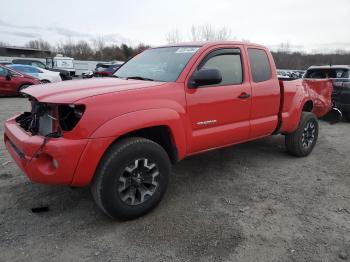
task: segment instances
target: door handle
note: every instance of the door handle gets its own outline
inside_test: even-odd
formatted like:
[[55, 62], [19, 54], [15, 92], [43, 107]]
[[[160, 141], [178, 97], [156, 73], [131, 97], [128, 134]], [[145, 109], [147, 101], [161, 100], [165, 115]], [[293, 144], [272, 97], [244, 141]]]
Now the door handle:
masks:
[[238, 97], [240, 99], [246, 99], [250, 97], [250, 94], [249, 94], [245, 92], [241, 93]]

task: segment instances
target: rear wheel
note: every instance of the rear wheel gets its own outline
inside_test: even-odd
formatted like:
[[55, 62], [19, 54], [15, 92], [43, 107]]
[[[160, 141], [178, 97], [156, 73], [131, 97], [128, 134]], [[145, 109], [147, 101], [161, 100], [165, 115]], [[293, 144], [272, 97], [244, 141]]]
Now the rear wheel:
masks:
[[124, 139], [111, 146], [102, 159], [91, 185], [92, 193], [95, 201], [101, 210], [112, 218], [127, 219], [131, 219], [136, 218], [145, 214], [152, 210], [161, 200], [166, 190], [168, 182], [171, 166], [169, 158], [165, 150], [159, 144], [147, 139], [134, 137]]
[[50, 83], [50, 81], [45, 79], [40, 81], [42, 82], [40, 83], [45, 84]]
[[307, 156], [311, 153], [316, 143], [318, 136], [318, 132], [319, 128], [318, 123], [316, 116], [312, 113], [308, 112], [303, 112], [301, 118], [298, 128], [293, 133], [285, 135], [285, 142], [287, 150], [290, 154], [299, 157]]

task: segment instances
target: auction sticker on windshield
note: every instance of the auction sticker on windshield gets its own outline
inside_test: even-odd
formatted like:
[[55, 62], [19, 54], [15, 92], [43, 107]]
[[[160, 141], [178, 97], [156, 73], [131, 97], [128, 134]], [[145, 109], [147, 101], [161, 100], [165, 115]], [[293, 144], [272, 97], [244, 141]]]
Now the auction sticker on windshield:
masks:
[[180, 48], [175, 52], [178, 53], [194, 53], [200, 48], [196, 47], [187, 47], [185, 48]]

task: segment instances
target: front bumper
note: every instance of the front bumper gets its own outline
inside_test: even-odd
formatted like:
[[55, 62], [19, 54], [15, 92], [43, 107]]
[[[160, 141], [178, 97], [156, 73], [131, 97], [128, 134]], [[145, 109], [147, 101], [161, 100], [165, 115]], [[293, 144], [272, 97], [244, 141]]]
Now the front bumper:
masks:
[[37, 135], [33, 136], [22, 129], [16, 122], [14, 117], [6, 121], [5, 126], [4, 141], [7, 148], [13, 159], [28, 177], [33, 182], [48, 184], [57, 184], [70, 185], [71, 183], [80, 158], [88, 142], [88, 139], [68, 139], [63, 137], [59, 138], [50, 138], [40, 151], [39, 148], [44, 144], [44, 137]]

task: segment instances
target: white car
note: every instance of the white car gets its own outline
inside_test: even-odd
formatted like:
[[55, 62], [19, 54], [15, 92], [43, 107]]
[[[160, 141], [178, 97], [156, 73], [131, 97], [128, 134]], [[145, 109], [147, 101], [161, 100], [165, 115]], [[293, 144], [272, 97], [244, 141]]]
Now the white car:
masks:
[[81, 78], [92, 78], [94, 74], [94, 72], [90, 70], [82, 72], [81, 76], [83, 77]]
[[28, 65], [16, 64], [11, 64], [6, 66], [16, 71], [26, 74], [26, 75], [30, 75], [34, 77], [39, 79], [42, 83], [51, 83], [63, 81], [62, 80], [59, 72], [55, 72], [51, 71], [41, 68]]

